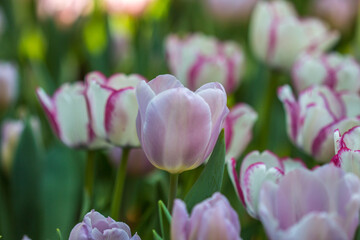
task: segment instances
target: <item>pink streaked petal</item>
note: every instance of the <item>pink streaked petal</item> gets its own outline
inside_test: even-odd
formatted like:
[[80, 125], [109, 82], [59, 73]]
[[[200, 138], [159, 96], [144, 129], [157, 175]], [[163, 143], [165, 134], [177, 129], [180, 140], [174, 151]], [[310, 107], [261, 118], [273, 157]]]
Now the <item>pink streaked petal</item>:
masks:
[[334, 132], [334, 143], [335, 149], [335, 153], [336, 155], [341, 148], [342, 148], [341, 139], [341, 134], [339, 130], [340, 129], [336, 129]]
[[108, 79], [108, 81], [106, 85], [116, 90], [119, 90], [123, 88], [131, 87], [135, 88], [139, 83], [141, 80], [147, 81], [145, 78], [140, 75], [136, 74], [126, 75], [122, 73], [118, 73], [113, 75]]
[[181, 172], [187, 169], [192, 169], [200, 165], [204, 160], [204, 154], [210, 140], [212, 126], [211, 125], [211, 113], [208, 104], [198, 95], [185, 88], [175, 88], [161, 93], [155, 97], [149, 104], [146, 111], [145, 119], [141, 116], [143, 124], [141, 141], [145, 152], [146, 152], [150, 161], [156, 166], [161, 166], [171, 172]]
[[246, 206], [245, 203], [243, 192], [241, 188], [239, 176], [238, 176], [236, 168], [236, 162], [235, 158], [231, 158], [230, 161], [227, 162], [227, 167], [228, 173], [233, 185], [238, 196], [244, 206]]
[[96, 83], [103, 85], [101, 84], [106, 84], [107, 80], [107, 79], [103, 73], [96, 71], [92, 72], [91, 72], [86, 75], [85, 78], [86, 83], [88, 84], [93, 81], [98, 82]]
[[341, 138], [342, 144], [342, 146], [346, 147], [352, 150], [359, 150], [360, 152], [360, 125], [358, 126], [356, 126], [350, 129], [346, 132], [343, 135], [342, 140]]
[[60, 129], [57, 120], [56, 107], [53, 101], [45, 92], [42, 88], [38, 88], [36, 91], [36, 93], [41, 104], [46, 114], [52, 128], [57, 136], [60, 137]]

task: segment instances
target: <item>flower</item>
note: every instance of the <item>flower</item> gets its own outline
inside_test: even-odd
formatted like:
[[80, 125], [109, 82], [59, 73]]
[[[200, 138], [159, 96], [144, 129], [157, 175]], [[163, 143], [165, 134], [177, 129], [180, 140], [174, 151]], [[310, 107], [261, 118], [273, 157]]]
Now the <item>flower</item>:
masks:
[[286, 69], [290, 69], [300, 52], [304, 51], [321, 52], [331, 47], [338, 40], [338, 33], [329, 31], [326, 25], [319, 20], [310, 18], [306, 19], [299, 19], [291, 4], [282, 0], [269, 2], [259, 1], [252, 15], [250, 26], [250, 42], [253, 52], [259, 59], [276, 68]]
[[228, 115], [225, 120], [224, 127], [225, 132], [226, 154], [226, 159], [229, 160], [232, 158], [238, 158], [246, 147], [252, 138], [252, 128], [254, 124], [257, 119], [257, 114], [251, 107], [246, 104], [240, 103], [233, 107]]
[[172, 214], [171, 229], [171, 240], [181, 240], [200, 239], [215, 240], [219, 239], [226, 240], [240, 240], [240, 223], [237, 214], [224, 196], [219, 193], [214, 193], [212, 197], [196, 205], [193, 209], [190, 218], [189, 216], [184, 202], [178, 199], [175, 200]]
[[259, 0], [206, 0], [205, 2], [207, 7], [213, 15], [215, 17], [219, 20], [226, 21], [236, 21], [238, 20], [243, 21], [248, 19], [251, 14], [253, 9], [258, 1]]
[[150, 162], [156, 167], [167, 171], [171, 173], [180, 173], [186, 170], [194, 169], [205, 161], [212, 151], [216, 142], [225, 118], [229, 111], [226, 105], [227, 97], [224, 89], [220, 83], [209, 83], [204, 85], [195, 92], [193, 92], [186, 88], [174, 77], [170, 75], [161, 75], [147, 83], [143, 80], [137, 87], [136, 94], [139, 105], [139, 110], [137, 118], [137, 132], [143, 149]]
[[86, 94], [89, 107], [92, 129], [97, 137], [108, 141], [114, 145], [124, 147], [139, 147], [140, 145], [136, 130], [136, 118], [138, 111], [138, 106], [135, 94], [135, 88], [140, 81], [145, 80], [142, 76], [134, 74], [130, 75], [116, 74], [107, 79], [100, 72], [92, 72], [87, 75], [86, 78], [87, 85]]
[[335, 129], [339, 129], [345, 131], [355, 126], [360, 124], [360, 110], [359, 106], [360, 100], [360, 95], [346, 92], [341, 93], [336, 93], [326, 86], [317, 86], [311, 87], [300, 93], [297, 101], [295, 98], [290, 87], [287, 85], [278, 89], [278, 95], [284, 106], [286, 114], [287, 126], [287, 132], [292, 142], [307, 153], [313, 156], [318, 162], [326, 162], [330, 161], [334, 154], [333, 145], [333, 133]]
[[62, 25], [70, 25], [82, 15], [86, 15], [91, 11], [93, 3], [91, 0], [38, 0], [37, 9], [38, 13], [40, 17], [54, 17], [56, 21]]
[[104, 0], [105, 6], [107, 10], [111, 13], [117, 13], [126, 14], [134, 16], [138, 16], [142, 15], [147, 8], [153, 1], [154, 0]]
[[360, 178], [360, 125], [352, 128], [347, 131], [341, 136], [340, 132], [337, 128], [334, 133], [335, 149], [336, 155], [332, 158], [332, 162], [337, 166], [341, 168], [346, 172], [350, 172], [355, 174]]
[[347, 174], [342, 170], [328, 164], [311, 171], [304, 169], [297, 169], [287, 174], [279, 180], [278, 185], [271, 182], [266, 182], [261, 189], [259, 204], [259, 211], [260, 219], [263, 224], [270, 239], [282, 240], [285, 239], [295, 239], [340, 240], [353, 239], [357, 227], [359, 223], [360, 197], [360, 181], [354, 174]]
[[360, 93], [360, 66], [354, 58], [350, 56], [342, 56], [338, 53], [328, 54], [320, 54], [302, 53], [296, 61], [292, 70], [293, 82], [298, 93], [313, 85], [325, 85], [336, 91], [343, 91], [343, 90]]
[[220, 42], [214, 38], [205, 36], [200, 34], [194, 34], [182, 39], [174, 35], [170, 35], [167, 39], [166, 44], [167, 60], [172, 73], [187, 87], [192, 90], [194, 90], [206, 83], [211, 82], [219, 82], [224, 85], [224, 86], [228, 94], [232, 92], [239, 86], [244, 65], [244, 55], [240, 47], [233, 42]]
[[131, 236], [131, 232], [129, 226], [122, 222], [117, 222], [110, 217], [106, 218], [98, 212], [93, 210], [84, 216], [83, 222], [77, 224], [72, 230], [70, 234], [69, 240], [85, 240], [89, 239], [96, 240], [114, 239], [133, 240], [141, 240], [139, 236], [135, 232], [135, 235]]
[[345, 31], [349, 30], [351, 28], [352, 24], [356, 18], [358, 8], [359, 0], [312, 0], [312, 9], [314, 9], [315, 14], [327, 21], [334, 27], [340, 30]]
[[53, 130], [59, 139], [68, 146], [78, 148], [90, 148], [90, 149], [106, 147], [106, 143], [96, 137], [90, 121], [87, 102], [85, 95], [86, 86], [81, 81], [73, 84], [69, 84], [67, 83], [63, 85], [54, 93], [53, 97], [49, 97], [42, 88], [37, 88], [37, 95]]
[[[23, 120], [7, 120], [2, 124], [1, 139], [1, 151], [2, 167], [6, 174], [10, 175], [15, 155], [18, 145], [21, 136], [24, 129], [25, 125]], [[32, 128], [36, 138], [40, 138], [40, 126], [39, 119], [32, 117], [34, 118], [30, 118], [30, 125]]]
[[5, 109], [14, 102], [17, 96], [18, 90], [18, 74], [17, 69], [14, 64], [7, 62], [0, 62], [0, 110], [4, 110]]
[[242, 162], [239, 177], [236, 172], [236, 162], [233, 157], [228, 164], [228, 172], [238, 196], [241, 201], [246, 208], [248, 213], [254, 218], [258, 218], [258, 208], [259, 196], [262, 185], [267, 181], [276, 182], [286, 174], [298, 168], [306, 168], [305, 164], [299, 159], [281, 158], [269, 151], [265, 151], [261, 154], [257, 151], [253, 151], [246, 156]]
[[[146, 156], [144, 152], [141, 148], [135, 148], [130, 150], [127, 168], [127, 172], [131, 175], [138, 176], [143, 176], [153, 171], [154, 170], [154, 166], [150, 163]], [[121, 148], [115, 147], [109, 151], [109, 157], [111, 161], [111, 163], [117, 167], [120, 165], [121, 157], [123, 152]]]

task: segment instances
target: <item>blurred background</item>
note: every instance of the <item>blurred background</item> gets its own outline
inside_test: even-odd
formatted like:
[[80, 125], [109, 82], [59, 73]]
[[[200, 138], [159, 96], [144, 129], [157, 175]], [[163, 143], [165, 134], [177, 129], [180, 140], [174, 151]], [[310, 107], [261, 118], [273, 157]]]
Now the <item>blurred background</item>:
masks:
[[[165, 39], [171, 34], [182, 36], [193, 33], [201, 33], [222, 40], [232, 40], [241, 46], [245, 56], [245, 65], [240, 86], [228, 98], [229, 107], [243, 101], [253, 107], [259, 116], [254, 128], [253, 139], [245, 152], [268, 149], [281, 156], [302, 157], [311, 166], [313, 161], [291, 144], [286, 134], [285, 114], [281, 103], [277, 100], [276, 95], [266, 97], [270, 69], [266, 65], [255, 59], [250, 47], [248, 34], [250, 17], [257, 0], [60, 0], [0, 0], [0, 78], [13, 78], [15, 83], [7, 91], [0, 80], [0, 119], [2, 124], [0, 178], [0, 235], [5, 239], [21, 239], [24, 233], [33, 239], [58, 239], [56, 228], [61, 230], [63, 237], [67, 239], [71, 228], [80, 221], [86, 151], [68, 148], [55, 137], [35, 94], [36, 87], [43, 87], [48, 94], [53, 94], [60, 84], [82, 80], [89, 71], [100, 71], [108, 76], [118, 72], [129, 74], [138, 73], [150, 80], [161, 74], [170, 73], [165, 47]], [[152, 239], [152, 229], [158, 229], [158, 199], [166, 199], [168, 174], [157, 170], [148, 170], [128, 175], [125, 186], [121, 220], [129, 224], [133, 232], [137, 231], [141, 239]], [[300, 16], [317, 16], [328, 22], [331, 27], [340, 31], [343, 35], [334, 49], [342, 53], [354, 53], [359, 57], [359, 32], [356, 25], [358, 12], [358, 0], [292, 0]], [[96, 159], [96, 172], [94, 208], [108, 216], [115, 173], [114, 163], [106, 151], [99, 151], [95, 153]], [[249, 218], [236, 195], [226, 173], [222, 190], [239, 214], [243, 239], [265, 239], [260, 222]], [[183, 197], [202, 170], [201, 168], [183, 173], [180, 177], [179, 197]], [[279, 71], [280, 76], [276, 87], [290, 82], [290, 76]], [[273, 98], [270, 119], [265, 119], [267, 104]], [[268, 125], [266, 134], [260, 134], [263, 124]]]

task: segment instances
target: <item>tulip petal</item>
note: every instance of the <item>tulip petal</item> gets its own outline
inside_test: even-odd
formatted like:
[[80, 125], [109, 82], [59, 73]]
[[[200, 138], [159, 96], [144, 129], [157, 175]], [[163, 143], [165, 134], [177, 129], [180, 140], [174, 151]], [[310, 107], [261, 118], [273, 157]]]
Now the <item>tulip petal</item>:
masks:
[[174, 240], [187, 240], [189, 236], [189, 228], [188, 217], [189, 219], [188, 213], [186, 209], [186, 207], [183, 201], [176, 199], [174, 203], [173, 212], [172, 212], [171, 233], [171, 239]]
[[177, 80], [174, 76], [166, 74], [167, 75], [160, 75], [148, 83], [148, 84], [153, 91], [156, 95], [164, 91], [169, 89], [183, 87], [183, 86], [180, 81]]

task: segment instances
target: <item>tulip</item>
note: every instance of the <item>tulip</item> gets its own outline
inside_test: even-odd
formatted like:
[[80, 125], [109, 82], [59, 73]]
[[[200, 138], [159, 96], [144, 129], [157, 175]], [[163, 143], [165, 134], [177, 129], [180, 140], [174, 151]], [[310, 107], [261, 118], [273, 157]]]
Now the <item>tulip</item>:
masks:
[[174, 35], [168, 36], [166, 43], [166, 48], [168, 63], [172, 73], [187, 87], [191, 90], [194, 90], [209, 82], [220, 82], [225, 88], [227, 93], [234, 92], [239, 85], [243, 73], [244, 61], [244, 55], [240, 47], [236, 44], [232, 42], [220, 42], [214, 38], [205, 36], [200, 34], [194, 34], [182, 39]]
[[228, 164], [228, 172], [238, 196], [241, 201], [246, 208], [248, 213], [254, 218], [258, 218], [258, 208], [259, 196], [262, 185], [267, 181], [276, 182], [285, 175], [298, 168], [306, 168], [305, 164], [299, 159], [281, 158], [269, 151], [265, 151], [260, 154], [257, 150], [247, 155], [242, 162], [239, 177], [236, 172], [236, 162], [233, 157]]
[[312, 9], [314, 9], [315, 14], [327, 21], [334, 27], [340, 30], [345, 31], [349, 30], [356, 19], [356, 15], [358, 10], [359, 0], [313, 0], [312, 5]]
[[109, 142], [114, 145], [124, 147], [139, 147], [140, 143], [136, 131], [136, 118], [138, 110], [138, 106], [135, 94], [135, 88], [140, 81], [145, 80], [142, 76], [134, 74], [127, 76], [123, 74], [116, 74], [107, 79], [100, 73], [93, 72], [86, 76], [87, 85], [86, 94], [89, 105], [89, 109], [92, 127], [96, 136]]
[[332, 162], [337, 166], [341, 168], [346, 172], [350, 172], [355, 174], [360, 178], [360, 125], [352, 128], [346, 132], [342, 135], [341, 135], [339, 130], [337, 129], [334, 133], [335, 149], [336, 155], [332, 158]]
[[3, 110], [7, 109], [16, 99], [18, 90], [18, 73], [16, 68], [12, 63], [4, 62], [0, 62], [0, 111]]
[[105, 5], [107, 10], [111, 13], [121, 14], [125, 14], [134, 16], [138, 16], [142, 15], [149, 6], [153, 1], [154, 0], [104, 0]]
[[59, 139], [65, 144], [70, 147], [79, 148], [88, 148], [90, 149], [106, 147], [106, 143], [99, 139], [95, 136], [94, 131], [91, 126], [88, 109], [87, 102], [85, 95], [86, 86], [80, 82], [72, 84], [65, 84], [58, 89], [52, 97], [49, 97], [42, 88], [37, 88], [37, 95], [53, 130]]
[[137, 132], [144, 151], [150, 162], [156, 167], [167, 171], [174, 174], [193, 169], [202, 164], [208, 157], [212, 151], [216, 142], [225, 118], [229, 111], [226, 105], [227, 97], [224, 89], [220, 83], [209, 83], [204, 85], [195, 92], [193, 92], [186, 88], [174, 77], [170, 75], [161, 75], [147, 83], [143, 80], [137, 87], [136, 94], [139, 105], [139, 112], [137, 118]]
[[240, 223], [236, 212], [225, 197], [219, 193], [214, 193], [212, 197], [196, 205], [193, 209], [190, 218], [189, 216], [184, 202], [179, 199], [175, 200], [174, 208], [172, 213], [171, 230], [171, 240], [183, 240], [198, 239], [215, 240], [219, 239], [226, 240], [240, 240]]
[[273, 67], [287, 70], [291, 68], [297, 57], [302, 51], [321, 52], [331, 47], [338, 39], [338, 33], [329, 31], [327, 26], [322, 22], [316, 19], [299, 19], [291, 4], [282, 0], [268, 2], [260, 1], [256, 6], [251, 18], [250, 29], [250, 43], [253, 51], [257, 58]]
[[246, 104], [238, 104], [230, 110], [230, 112], [225, 120], [224, 127], [225, 132], [226, 154], [226, 159], [229, 160], [232, 158], [238, 158], [246, 147], [252, 138], [252, 128], [254, 124], [257, 119], [257, 114], [251, 107]]
[[315, 86], [307, 89], [299, 94], [298, 100], [296, 100], [290, 87], [286, 85], [278, 89], [278, 93], [279, 99], [283, 102], [286, 114], [287, 126], [287, 132], [292, 142], [307, 153], [313, 156], [318, 162], [329, 162], [334, 154], [333, 143], [333, 133], [336, 128], [343, 132], [355, 126], [360, 124], [360, 109], [356, 103], [360, 102], [359, 95], [348, 93], [339, 94], [333, 91], [329, 88], [325, 86]]
[[222, 21], [238, 21], [236, 20], [242, 21], [247, 20], [251, 14], [258, 0], [207, 0], [206, 5], [215, 18]]
[[[24, 128], [24, 122], [21, 120], [7, 120], [2, 124], [1, 141], [1, 151], [2, 167], [6, 174], [10, 175], [15, 155], [18, 145], [21, 136]], [[40, 124], [38, 118], [31, 118], [30, 123], [36, 138], [40, 138]]]
[[[154, 166], [150, 163], [146, 156], [144, 152], [141, 148], [135, 148], [130, 151], [129, 156], [127, 167], [127, 171], [130, 175], [137, 176], [142, 176], [148, 174], [154, 170]], [[109, 157], [111, 161], [111, 163], [117, 167], [119, 166], [121, 161], [119, 160], [121, 159], [123, 154], [123, 150], [120, 148], [115, 147], [111, 149], [109, 153]]]
[[336, 53], [330, 54], [318, 54], [302, 53], [296, 61], [292, 70], [293, 82], [298, 93], [313, 85], [325, 85], [336, 91], [349, 91], [359, 93], [360, 91], [360, 66], [354, 58], [350, 56], [342, 56]]
[[312, 171], [304, 169], [297, 169], [287, 174], [279, 180], [278, 185], [271, 182], [266, 182], [261, 189], [259, 204], [259, 212], [260, 218], [270, 239], [282, 240], [285, 239], [300, 240], [305, 239], [328, 240], [353, 239], [357, 227], [359, 223], [360, 197], [360, 181], [354, 174], [346, 174], [343, 170], [327, 164]]
[[108, 217], [106, 218], [98, 212], [94, 210], [86, 214], [82, 222], [77, 224], [72, 230], [70, 234], [69, 240], [85, 240], [89, 239], [94, 240], [117, 239], [128, 240], [141, 240], [139, 236], [135, 232], [135, 235], [131, 236], [131, 232], [129, 226], [122, 222], [115, 222], [112, 218]]
[[54, 17], [57, 22], [62, 25], [71, 25], [75, 21], [82, 15], [86, 15], [91, 11], [93, 3], [91, 0], [39, 0], [37, 5], [37, 9], [39, 16], [43, 18], [46, 17]]

